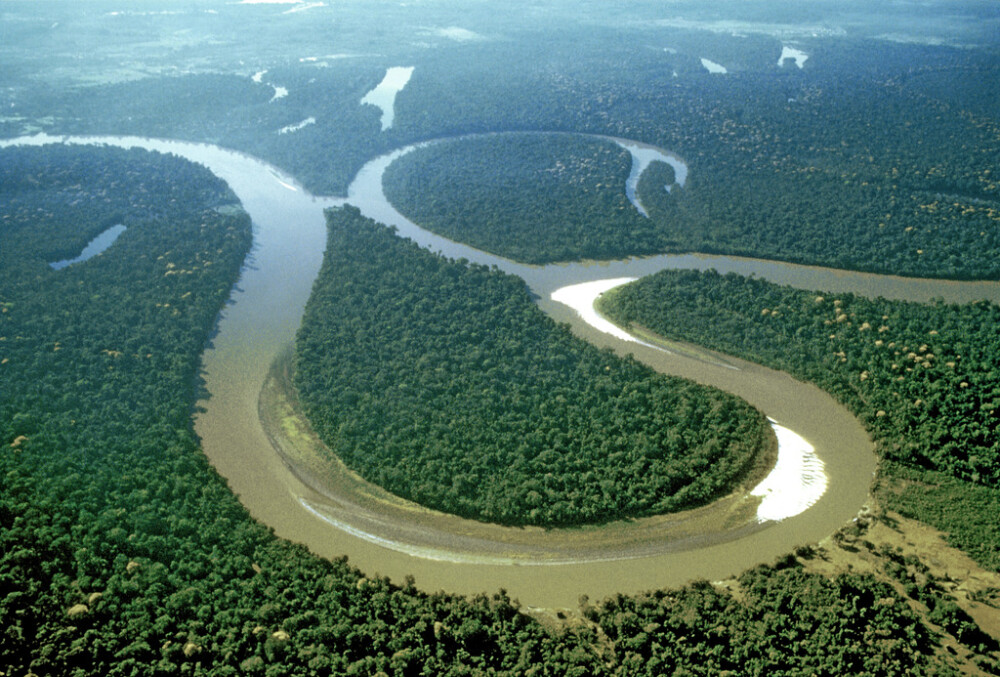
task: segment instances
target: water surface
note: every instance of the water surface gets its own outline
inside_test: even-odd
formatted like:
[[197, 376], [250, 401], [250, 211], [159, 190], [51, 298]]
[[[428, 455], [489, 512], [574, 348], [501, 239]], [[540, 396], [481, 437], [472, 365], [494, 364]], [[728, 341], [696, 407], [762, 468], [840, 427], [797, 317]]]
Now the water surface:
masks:
[[796, 66], [800, 69], [804, 68], [804, 63], [810, 57], [807, 53], [787, 45], [783, 45], [781, 54], [776, 65], [783, 66], [786, 59], [793, 60]]
[[702, 65], [709, 73], [718, 74], [724, 74], [728, 72], [725, 66], [723, 66], [706, 58], [701, 58], [700, 61]]
[[[939, 296], [947, 300], [1000, 299], [997, 283], [968, 283], [886, 277], [732, 257], [665, 256], [600, 263], [541, 266], [527, 266], [486, 254], [427, 232], [407, 221], [386, 201], [381, 188], [382, 172], [400, 152], [376, 158], [363, 167], [350, 187], [348, 198], [319, 199], [310, 195], [293, 178], [254, 158], [208, 145], [125, 137], [73, 139], [70, 141], [144, 148], [174, 153], [203, 164], [229, 183], [254, 221], [254, 248], [219, 322], [218, 332], [202, 360], [208, 397], [194, 423], [206, 455], [254, 517], [273, 528], [278, 536], [306, 544], [321, 557], [349, 556], [351, 562], [369, 574], [382, 573], [398, 581], [412, 573], [421, 589], [473, 593], [504, 588], [524, 603], [535, 606], [574, 607], [581, 593], [593, 598], [682, 584], [692, 578], [723, 578], [785, 554], [798, 545], [818, 541], [849, 521], [865, 503], [876, 462], [870, 440], [856, 419], [817, 388], [754, 364], [702, 351], [690, 346], [691, 354], [671, 354], [604, 334], [588, 326], [567, 306], [548, 299], [552, 291], [569, 284], [614, 277], [640, 277], [666, 267], [731, 270], [809, 289], [855, 292], [921, 300]], [[271, 364], [293, 341], [326, 245], [323, 208], [347, 203], [355, 204], [366, 214], [400, 229], [400, 234], [448, 256], [499, 266], [525, 279], [544, 310], [594, 344], [632, 355], [657, 369], [720, 387], [749, 401], [814, 447], [829, 476], [829, 487], [821, 499], [803, 513], [767, 527], [736, 531], [725, 542], [691, 535], [674, 549], [643, 557], [624, 557], [546, 566], [520, 566], [442, 561], [385, 547], [328, 518], [339, 508], [289, 470], [275, 453], [259, 422], [258, 396]], [[51, 136], [13, 140], [18, 143], [50, 143], [62, 140]], [[406, 532], [404, 523], [376, 524], [391, 534]]]
[[102, 232], [88, 243], [78, 256], [73, 258], [49, 263], [50, 267], [56, 270], [59, 270], [68, 266], [86, 261], [102, 253], [108, 249], [127, 228], [121, 224], [117, 224]]
[[382, 109], [381, 126], [383, 131], [390, 128], [394, 121], [396, 95], [408, 84], [415, 67], [393, 67], [388, 69], [382, 81], [362, 98], [360, 103], [374, 105]]

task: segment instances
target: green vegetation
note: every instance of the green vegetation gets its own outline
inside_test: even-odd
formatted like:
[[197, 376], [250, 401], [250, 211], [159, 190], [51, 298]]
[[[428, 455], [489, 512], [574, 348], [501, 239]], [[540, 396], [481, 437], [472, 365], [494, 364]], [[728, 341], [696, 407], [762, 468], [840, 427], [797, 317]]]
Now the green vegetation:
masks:
[[309, 419], [325, 444], [350, 467], [390, 492], [433, 508], [476, 519], [511, 525], [573, 525], [667, 512], [705, 503], [734, 487], [772, 442], [765, 417], [734, 396], [676, 378], [658, 375], [639, 363], [594, 348], [548, 318], [536, 307], [522, 281], [497, 270], [444, 259], [402, 239], [350, 207], [330, 211], [328, 249], [297, 339], [295, 383]]
[[[630, 237], [640, 251], [695, 251], [736, 254], [914, 276], [1000, 278], [1000, 185], [995, 177], [1000, 135], [995, 103], [1000, 64], [996, 52], [846, 38], [813, 40], [801, 47], [812, 55], [805, 69], [775, 66], [781, 41], [757, 34], [741, 38], [660, 27], [653, 42], [672, 46], [678, 53], [635, 47], [652, 38], [644, 33], [624, 41], [620, 31], [575, 23], [555, 31], [520, 25], [505, 39], [417, 50], [399, 44], [393, 57], [290, 63], [279, 58], [264, 80], [288, 88], [288, 96], [272, 101], [273, 87], [251, 82], [249, 72], [142, 78], [121, 83], [52, 88], [31, 86], [0, 93], [0, 104], [12, 117], [0, 118], [0, 135], [41, 128], [54, 133], [135, 133], [215, 142], [265, 158], [295, 175], [314, 191], [341, 194], [366, 159], [405, 144], [455, 135], [508, 131], [591, 133], [635, 139], [672, 150], [687, 160], [691, 172], [685, 189], [656, 197], [649, 216]], [[414, 77], [397, 98], [394, 127], [381, 132], [378, 110], [359, 103], [390, 65], [415, 65]], [[608, 214], [585, 216], [549, 254], [567, 257], [582, 239], [599, 237]], [[448, 185], [423, 186], [411, 175], [410, 199], [425, 207], [438, 198], [435, 214], [456, 214], [465, 204], [446, 201]], [[474, 217], [484, 223], [516, 222], [503, 203]], [[708, 75], [697, 60], [704, 53], [730, 68], [725, 76]], [[310, 117], [317, 122], [292, 133], [278, 132]], [[356, 47], [358, 53], [372, 52], [364, 33]], [[617, 244], [609, 240], [599, 246], [618, 257]], [[572, 203], [556, 202], [554, 214]], [[162, 97], [179, 105], [161, 105]]]
[[403, 214], [426, 229], [486, 251], [520, 261], [536, 264], [587, 258], [608, 259], [655, 252], [662, 248], [649, 223], [626, 198], [625, 185], [631, 169], [631, 154], [613, 142], [563, 134], [498, 134], [445, 141], [414, 150], [390, 165], [383, 178], [386, 196]]
[[678, 591], [658, 591], [636, 596], [611, 598], [585, 611], [615, 645], [617, 658], [626, 674], [638, 675], [801, 674], [857, 675], [864, 674], [949, 674], [946, 670], [927, 665], [935, 638], [892, 588], [867, 576], [844, 574], [832, 579], [803, 572], [791, 557], [779, 567], [758, 567], [739, 576], [740, 601], [706, 582], [694, 583]]
[[[274, 101], [275, 87], [243, 76], [216, 74], [195, 74], [173, 77], [157, 77], [56, 90], [31, 91], [28, 105], [59, 121], [59, 132], [69, 134], [113, 134], [202, 141], [248, 151], [279, 166], [292, 167], [309, 183], [343, 191], [360, 166], [375, 153], [393, 148], [396, 142], [392, 136], [380, 137], [378, 113], [370, 106], [359, 106], [359, 99], [382, 79], [385, 68], [351, 61], [334, 70], [277, 69], [267, 73], [267, 80], [287, 88], [288, 95]], [[280, 131], [312, 117], [316, 122], [291, 134]]]
[[[424, 82], [407, 93], [409, 102], [426, 112], [419, 121], [439, 120], [434, 111], [447, 110], [448, 127], [425, 129], [423, 138], [505, 129], [577, 131], [637, 139], [675, 151], [688, 161], [690, 172], [685, 188], [664, 195], [659, 180], [642, 181], [638, 194], [650, 215], [648, 222], [627, 211], [634, 223], [619, 221], [616, 213], [582, 210], [572, 222], [558, 217], [575, 209], [575, 197], [538, 188], [532, 165], [522, 167], [519, 186], [544, 198], [533, 217], [546, 226], [531, 233], [543, 254], [530, 253], [522, 260], [557, 260], [588, 243], [586, 256], [688, 251], [734, 254], [878, 272], [946, 278], [1000, 278], [1000, 195], [993, 158], [1000, 155], [1000, 123], [975, 92], [984, 79], [995, 80], [1000, 67], [994, 57], [915, 46], [877, 44], [879, 57], [870, 62], [873, 44], [840, 41], [824, 46], [821, 60], [800, 75], [758, 66], [719, 78], [692, 72], [672, 77], [680, 58], [640, 50], [588, 58], [586, 74], [565, 63], [558, 76], [524, 74], [531, 92], [552, 92], [548, 98], [529, 104], [516, 83], [505, 81], [455, 87], [456, 73], [448, 81], [454, 92]], [[473, 158], [482, 148], [467, 141], [469, 151], [426, 150], [390, 169], [388, 195], [420, 224], [508, 253], [524, 247], [523, 240], [492, 225], [524, 222], [521, 207], [477, 186], [470, 204], [445, 177], [462, 177], [462, 171], [442, 163]], [[944, 77], [970, 93], [954, 100], [940, 83]], [[488, 176], [497, 169], [472, 167], [471, 176]], [[549, 228], [564, 238], [549, 245], [544, 239]], [[410, 132], [414, 120], [402, 118], [399, 133]], [[617, 239], [601, 240], [603, 232], [617, 232]], [[765, 48], [749, 40], [748, 51]], [[505, 172], [522, 166], [517, 160]], [[867, 55], [862, 62], [852, 51]]]
[[675, 190], [680, 190], [680, 187], [675, 187], [676, 177], [674, 167], [662, 161], [655, 161], [650, 163], [640, 176], [636, 190], [637, 195], [647, 212], [652, 211], [659, 212], [667, 209], [670, 204], [671, 193]]
[[[930, 621], [969, 647], [991, 645], [910, 560], [886, 552], [881, 562], [896, 584], [852, 574], [829, 579], [789, 566], [748, 571], [730, 593], [704, 583], [584, 606], [591, 624], [573, 632], [545, 631], [502, 594], [465, 600], [364, 577], [343, 561], [323, 562], [252, 521], [202, 456], [190, 426], [199, 357], [249, 244], [249, 222], [227, 210], [234, 198], [212, 175], [186, 163], [140, 152], [0, 149], [0, 672], [8, 675], [245, 674], [720, 674], [955, 674]], [[640, 225], [667, 249], [733, 253], [919, 276], [1000, 278], [997, 96], [1000, 70], [992, 2], [929, 3], [948, 6], [942, 34], [978, 14], [981, 31], [951, 41], [988, 47], [965, 49], [853, 37], [904, 32], [921, 17], [905, 2], [873, 15], [872, 27], [797, 42], [811, 56], [804, 69], [775, 66], [782, 40], [751, 31], [744, 37], [661, 24], [662, 3], [590, 3], [570, 19], [532, 2], [507, 13], [467, 5], [458, 16], [441, 3], [399, 3], [382, 7], [373, 31], [370, 8], [337, 3], [290, 14], [284, 6], [220, 4], [209, 13], [149, 1], [150, 11], [121, 11], [120, 3], [45, 3], [6, 1], [0, 82], [0, 137], [35, 132], [137, 134], [212, 142], [267, 158], [317, 192], [341, 194], [366, 159], [405, 144], [454, 135], [512, 130], [603, 134], [636, 139], [678, 152], [691, 167], [685, 189], [663, 194], [655, 164], [638, 187], [651, 218]], [[860, 413], [885, 456], [880, 494], [895, 509], [938, 526], [984, 565], [1000, 570], [995, 410], [993, 308], [915, 307], [839, 297], [848, 319], [814, 333], [810, 305], [762, 315], [756, 300], [727, 316], [714, 282], [698, 302], [731, 322], [688, 338], [746, 343], [746, 352], [824, 384]], [[415, 65], [414, 78], [398, 98], [394, 128], [382, 132], [375, 109], [358, 103], [391, 65]], [[90, 238], [118, 221], [130, 228], [105, 255], [56, 273], [46, 263], [76, 254]], [[682, 19], [719, 25], [719, 8], [687, 5]], [[819, 8], [783, 4], [789, 25], [815, 22]], [[460, 42], [435, 34], [434, 26], [464, 26], [485, 38]], [[700, 55], [727, 65], [725, 77], [705, 73]], [[760, 7], [731, 5], [736, 15], [767, 20]], [[263, 68], [286, 96], [249, 78]], [[302, 59], [334, 50], [357, 58]], [[876, 337], [885, 314], [896, 337]], [[278, 132], [309, 117], [317, 122], [291, 133]], [[780, 325], [791, 316], [803, 323], [790, 335]], [[980, 670], [997, 673], [997, 662], [977, 657]], [[577, 232], [600, 232], [588, 216]], [[890, 339], [910, 350], [884, 354]]]
[[994, 485], [981, 485], [963, 481], [945, 473], [913, 468], [897, 463], [883, 463], [882, 472], [888, 479], [881, 493], [892, 508], [904, 516], [930, 524], [947, 534], [950, 542], [967, 553], [985, 568], [1000, 571], [1000, 524], [996, 518], [1000, 511], [1000, 490]]
[[[882, 456], [898, 466], [934, 471], [918, 480], [938, 486], [933, 495], [914, 489], [903, 494], [899, 510], [950, 532], [954, 541], [988, 567], [1000, 569], [1000, 541], [995, 526], [982, 526], [981, 502], [996, 503], [1000, 498], [1000, 428], [997, 410], [1000, 406], [1000, 357], [995, 349], [1000, 341], [1000, 307], [986, 302], [958, 305], [909, 303], [844, 295], [820, 295], [734, 274], [664, 271], [604, 295], [600, 309], [622, 325], [638, 324], [670, 338], [692, 342], [761, 363], [815, 383], [847, 405], [868, 427]], [[967, 510], [944, 509], [960, 486], [978, 498], [964, 501]]]
[[[189, 422], [199, 355], [249, 245], [250, 225], [245, 215], [232, 215], [233, 194], [206, 170], [171, 157], [137, 151], [52, 146], [38, 149], [0, 149], [0, 596], [0, 669], [6, 674], [132, 675], [177, 673], [198, 675], [425, 674], [637, 674], [643, 669], [638, 660], [676, 634], [719, 625], [710, 609], [727, 609], [744, 619], [771, 608], [768, 623], [778, 624], [786, 606], [765, 605], [766, 594], [744, 602], [701, 585], [655, 596], [665, 617], [652, 627], [646, 598], [612, 600], [591, 615], [608, 633], [610, 644], [591, 628], [550, 632], [525, 615], [502, 593], [469, 599], [420, 593], [408, 582], [401, 587], [381, 578], [367, 578], [342, 561], [322, 561], [252, 521], [200, 452]], [[829, 585], [819, 576], [791, 576], [762, 569], [754, 576], [796, 598], [796, 610], [814, 609], [831, 633], [901, 629], [916, 639], [904, 647], [888, 642], [870, 646], [865, 666], [884, 665], [884, 674], [905, 674], [890, 662], [903, 650], [908, 670], [927, 665], [924, 647], [935, 642], [900, 602], [855, 619], [825, 593]], [[818, 642], [800, 644], [794, 657], [756, 651], [762, 638], [733, 623], [726, 634], [709, 634], [700, 648], [757, 657], [755, 665], [807, 668], [829, 654], [829, 646]], [[60, 271], [50, 270], [47, 261], [76, 251], [112, 217], [129, 229], [104, 255]], [[886, 594], [873, 580], [853, 578], [849, 588], [862, 602]], [[706, 665], [695, 652], [665, 656], [663, 662], [698, 671]], [[514, 286], [509, 279], [497, 279], [500, 289]], [[487, 271], [471, 271], [472, 277], [493, 277]]]
[[[251, 242], [247, 215], [224, 215], [216, 209], [234, 202], [227, 187], [204, 169], [176, 158], [143, 152], [57, 146], [0, 150], [0, 612], [0, 670], [5, 674], [135, 675], [172, 673], [214, 675], [407, 674], [490, 673], [523, 674], [534, 664], [565, 674], [600, 674], [588, 638], [547, 633], [501, 594], [467, 600], [441, 594], [428, 596], [378, 578], [366, 578], [342, 561], [322, 561], [300, 547], [277, 539], [249, 517], [200, 451], [190, 421], [199, 356]], [[61, 241], [83, 243], [111, 214], [129, 229], [104, 255], [57, 272], [45, 263], [67, 249]]]

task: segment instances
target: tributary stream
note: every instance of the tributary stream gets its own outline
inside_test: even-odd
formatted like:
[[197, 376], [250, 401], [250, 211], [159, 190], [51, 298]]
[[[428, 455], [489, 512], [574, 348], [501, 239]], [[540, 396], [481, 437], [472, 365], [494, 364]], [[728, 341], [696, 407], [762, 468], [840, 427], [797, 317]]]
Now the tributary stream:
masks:
[[[774, 559], [801, 545], [818, 541], [850, 521], [866, 503], [876, 462], [870, 440], [858, 421], [829, 396], [782, 373], [692, 347], [672, 353], [615, 338], [590, 327], [571, 308], [550, 299], [552, 292], [568, 285], [607, 278], [640, 277], [665, 268], [690, 268], [737, 272], [803, 288], [923, 301], [939, 296], [947, 301], [1000, 300], [1000, 284], [906, 279], [731, 257], [689, 255], [662, 256], [605, 263], [526, 266], [483, 253], [420, 230], [397, 213], [385, 199], [380, 185], [383, 171], [401, 151], [372, 160], [359, 173], [345, 198], [315, 198], [284, 173], [252, 157], [208, 145], [128, 137], [63, 138], [38, 136], [0, 143], [38, 144], [62, 141], [144, 148], [177, 154], [206, 166], [230, 185], [254, 221], [254, 246], [202, 362], [208, 396], [194, 422], [205, 453], [252, 515], [281, 537], [307, 545], [317, 555], [332, 558], [344, 556], [368, 575], [383, 574], [400, 583], [411, 573], [420, 589], [470, 594], [503, 589], [529, 607], [574, 608], [581, 594], [594, 598], [678, 585], [695, 578], [720, 579]], [[257, 399], [273, 362], [291, 346], [326, 246], [324, 207], [353, 203], [369, 216], [398, 228], [401, 235], [448, 256], [493, 265], [524, 278], [546, 312], [595, 344], [632, 354], [655, 369], [716, 386], [740, 396], [811, 443], [824, 466], [829, 486], [811, 508], [785, 520], [758, 522], [739, 510], [740, 497], [727, 499], [717, 506], [672, 516], [570, 530], [510, 529], [476, 523], [407, 506], [337, 495], [338, 488], [310, 486], [283, 461], [261, 425]]]

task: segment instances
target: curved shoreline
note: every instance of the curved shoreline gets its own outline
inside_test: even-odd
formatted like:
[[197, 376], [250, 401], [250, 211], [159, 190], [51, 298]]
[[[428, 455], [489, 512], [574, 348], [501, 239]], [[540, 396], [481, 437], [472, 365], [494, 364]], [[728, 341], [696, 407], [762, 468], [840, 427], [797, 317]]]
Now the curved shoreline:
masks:
[[300, 408], [291, 380], [290, 354], [284, 354], [275, 362], [261, 391], [259, 408], [262, 425], [277, 454], [281, 456], [289, 470], [323, 499], [299, 498], [303, 506], [315, 515], [363, 540], [412, 556], [437, 561], [502, 565], [557, 565], [620, 561], [697, 548], [732, 540], [769, 526], [757, 513], [764, 498], [759, 489], [772, 474], [778, 454], [778, 439], [785, 432], [778, 425], [767, 449], [754, 462], [737, 489], [705, 505], [673, 513], [567, 528], [515, 527], [476, 521], [437, 511], [400, 498], [361, 478], [331, 454], [312, 430]]
[[[800, 287], [922, 300], [937, 296], [951, 300], [1000, 299], [1000, 284], [957, 282], [883, 276], [732, 257], [689, 255], [669, 255], [611, 262], [526, 266], [482, 253], [423, 231], [405, 220], [383, 199], [379, 178], [393, 153], [373, 159], [359, 173], [347, 198], [314, 198], [289, 176], [249, 156], [203, 144], [130, 137], [29, 137], [0, 143], [69, 142], [141, 147], [178, 154], [204, 165], [228, 182], [254, 220], [254, 248], [220, 320], [218, 333], [203, 357], [204, 379], [211, 398], [202, 401], [194, 425], [207, 457], [254, 518], [269, 525], [279, 537], [304, 543], [317, 555], [332, 558], [347, 556], [359, 569], [400, 579], [413, 574], [420, 589], [470, 594], [502, 588], [531, 606], [572, 608], [581, 593], [596, 599], [614, 594], [680, 585], [693, 578], [719, 579], [786, 554], [799, 545], [819, 541], [852, 519], [865, 504], [876, 463], [872, 442], [856, 418], [817, 388], [772, 370], [689, 345], [674, 355], [600, 334], [547, 296], [552, 290], [571, 283], [610, 277], [638, 277], [667, 267], [730, 270]], [[274, 356], [291, 344], [326, 243], [322, 207], [356, 203], [365, 213], [388, 225], [403, 225], [399, 233], [450, 257], [496, 265], [525, 279], [545, 311], [594, 344], [631, 355], [657, 369], [724, 389], [741, 397], [814, 444], [831, 480], [826, 494], [806, 512], [719, 544], [693, 536], [694, 549], [651, 554], [637, 559], [536, 566], [438, 561], [407, 555], [348, 533], [309, 508], [327, 499], [294, 475], [272, 448], [260, 425], [258, 398]], [[711, 355], [708, 360], [687, 355]]]
[[[777, 521], [800, 514], [818, 501], [826, 490], [828, 482], [823, 462], [815, 453], [815, 448], [794, 431], [779, 425], [773, 419], [769, 419], [778, 440], [777, 461], [767, 476], [748, 493], [763, 499], [757, 510], [758, 521]], [[640, 339], [607, 319], [596, 310], [596, 300], [604, 293], [631, 282], [634, 278], [615, 278], [577, 284], [558, 289], [551, 294], [552, 299], [570, 307], [591, 327], [621, 340], [632, 342], [673, 355], [667, 348]], [[716, 365], [737, 370], [738, 368], [719, 360]]]
[[580, 132], [565, 132], [499, 131], [495, 132], [469, 133], [456, 136], [431, 139], [414, 143], [401, 147], [368, 161], [357, 174], [348, 189], [349, 199], [358, 197], [356, 192], [352, 192], [359, 178], [371, 167], [378, 167], [377, 171], [380, 177], [389, 166], [400, 158], [414, 151], [441, 143], [504, 135], [527, 135], [572, 136], [611, 142], [629, 153], [631, 161], [630, 172], [623, 187], [627, 199], [641, 216], [648, 218], [648, 214], [637, 195], [638, 181], [651, 163], [658, 161], [669, 165], [675, 170], [675, 183], [664, 187], [669, 191], [673, 186], [684, 187], [689, 170], [686, 161], [676, 154], [649, 144], [613, 136]]

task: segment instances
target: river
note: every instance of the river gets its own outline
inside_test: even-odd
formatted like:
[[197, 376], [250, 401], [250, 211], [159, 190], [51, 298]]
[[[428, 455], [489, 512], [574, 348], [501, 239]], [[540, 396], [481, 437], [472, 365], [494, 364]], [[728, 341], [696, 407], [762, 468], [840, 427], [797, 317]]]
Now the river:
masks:
[[[734, 271], [804, 288], [921, 300], [939, 297], [949, 301], [1000, 300], [998, 284], [914, 280], [723, 256], [661, 256], [604, 263], [528, 266], [492, 256], [423, 231], [402, 217], [385, 199], [381, 187], [382, 172], [402, 151], [373, 159], [360, 171], [345, 198], [316, 198], [284, 173], [252, 157], [208, 145], [128, 137], [61, 138], [37, 136], [2, 142], [36, 144], [63, 141], [146, 148], [174, 153], [205, 165], [229, 184], [254, 221], [254, 247], [202, 362], [208, 396], [194, 422], [206, 455], [254, 517], [273, 528], [277, 535], [304, 544], [324, 558], [345, 556], [368, 575], [387, 575], [398, 582], [411, 573], [422, 590], [464, 593], [491, 592], [502, 587], [528, 607], [575, 608], [580, 594], [594, 598], [682, 584], [693, 578], [720, 579], [781, 556], [798, 545], [818, 541], [851, 520], [866, 502], [875, 462], [871, 441], [857, 420], [822, 391], [779, 372], [691, 347], [678, 354], [624, 341], [590, 327], [572, 309], [549, 298], [556, 289], [588, 280], [642, 276], [667, 267]], [[378, 513], [361, 517], [360, 527], [335, 518], [344, 506], [301, 481], [274, 450], [259, 421], [258, 398], [272, 362], [292, 343], [325, 249], [324, 207], [354, 203], [367, 215], [400, 228], [400, 234], [444, 254], [499, 267], [526, 280], [545, 311], [597, 345], [632, 354], [657, 369], [732, 391], [811, 443], [825, 467], [829, 485], [820, 500], [802, 514], [777, 522], [755, 524], [745, 521], [711, 536], [690, 529], [674, 541], [639, 521], [575, 532], [600, 531], [581, 558], [562, 531], [520, 530], [532, 542], [563, 554], [510, 565], [505, 542], [483, 547], [483, 558], [438, 556], [449, 551], [447, 542], [432, 552], [415, 547], [385, 547], [391, 542], [405, 543], [407, 526]]]

